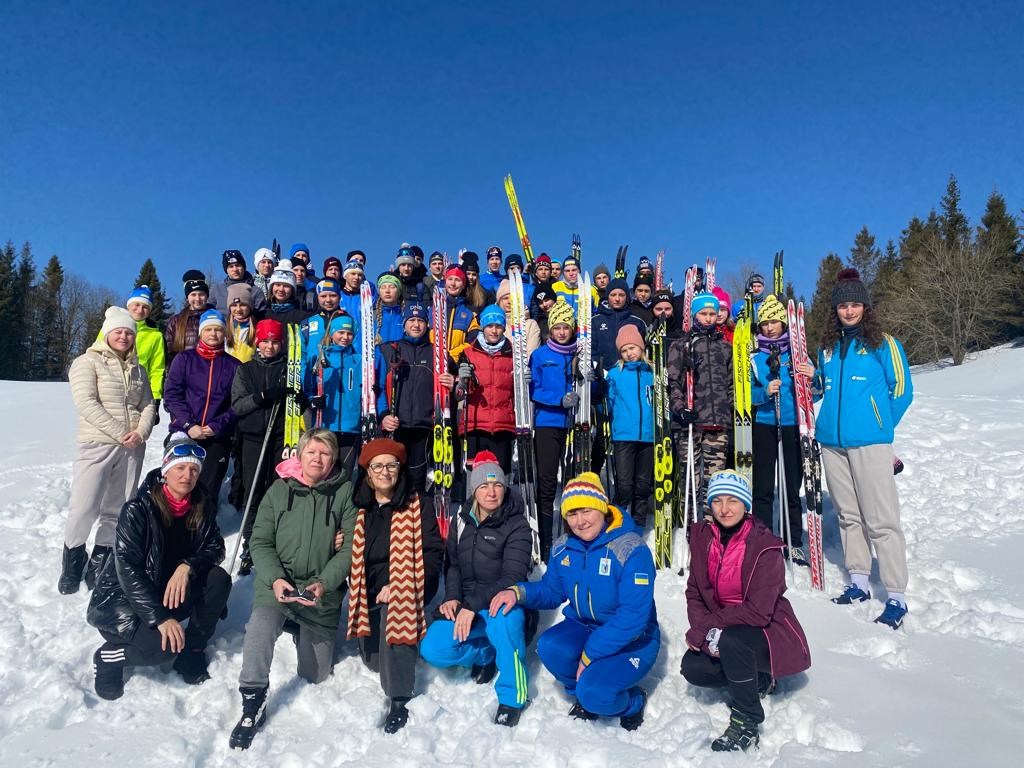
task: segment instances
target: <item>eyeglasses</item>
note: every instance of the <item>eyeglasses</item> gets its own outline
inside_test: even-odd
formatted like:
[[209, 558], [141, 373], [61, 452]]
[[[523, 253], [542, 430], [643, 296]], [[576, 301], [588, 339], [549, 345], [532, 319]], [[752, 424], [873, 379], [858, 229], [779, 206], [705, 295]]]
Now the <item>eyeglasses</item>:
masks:
[[182, 457], [191, 456], [203, 460], [206, 458], [206, 451], [202, 446], [190, 443], [180, 443], [174, 445], [169, 449], [173, 456], [178, 457]]
[[369, 464], [369, 469], [376, 474], [381, 474], [385, 472], [389, 473], [396, 473], [401, 467], [401, 462], [396, 462], [382, 463], [378, 462]]

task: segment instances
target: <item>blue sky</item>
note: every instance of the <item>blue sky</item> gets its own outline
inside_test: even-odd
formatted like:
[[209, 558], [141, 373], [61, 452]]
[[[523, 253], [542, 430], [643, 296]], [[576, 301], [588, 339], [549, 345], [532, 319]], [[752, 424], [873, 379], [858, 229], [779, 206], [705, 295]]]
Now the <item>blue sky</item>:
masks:
[[581, 232], [585, 266], [612, 261], [618, 243], [629, 243], [632, 260], [664, 247], [676, 278], [686, 263], [717, 255], [721, 271], [748, 262], [769, 270], [773, 251], [785, 248], [788, 276], [809, 294], [820, 258], [832, 249], [846, 255], [857, 230], [866, 223], [882, 242], [937, 204], [951, 172], [960, 181], [965, 209], [975, 224], [993, 187], [1001, 191], [1016, 214], [1024, 204], [1022, 9], [1015, 3], [482, 3], [476, 2], [146, 3], [5, 1], [0, 9], [0, 169], [0, 239], [31, 240], [39, 261], [57, 252], [69, 270], [122, 291], [151, 256], [172, 296], [186, 267], [218, 270], [224, 248], [239, 248], [248, 256], [272, 240], [309, 243], [315, 264], [359, 246], [369, 254], [371, 267], [384, 269], [403, 240], [454, 253], [461, 247], [519, 249], [501, 178], [512, 171], [535, 249], [565, 256], [572, 232]]

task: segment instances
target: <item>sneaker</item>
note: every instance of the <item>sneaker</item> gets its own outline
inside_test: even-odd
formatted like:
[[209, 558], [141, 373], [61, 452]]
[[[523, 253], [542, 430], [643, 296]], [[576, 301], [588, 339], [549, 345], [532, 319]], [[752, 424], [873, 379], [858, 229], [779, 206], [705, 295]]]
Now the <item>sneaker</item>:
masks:
[[745, 751], [751, 747], [757, 747], [759, 743], [758, 725], [744, 718], [734, 711], [731, 716], [729, 725], [723, 735], [713, 741], [711, 745], [711, 750], [720, 752], [741, 750]]
[[198, 685], [210, 679], [204, 650], [194, 650], [184, 649], [176, 658], [173, 664], [173, 668], [183, 679], [186, 684], [193, 685]]
[[908, 608], [904, 605], [893, 599], [886, 600], [885, 608], [882, 614], [877, 617], [874, 622], [886, 625], [895, 630], [899, 629], [902, 625], [904, 617], [908, 612]]
[[124, 681], [125, 651], [123, 646], [116, 646], [106, 643], [95, 651], [93, 659], [94, 665], [94, 688], [97, 695], [106, 700], [117, 700], [124, 694]]
[[498, 708], [493, 723], [512, 728], [518, 724], [522, 711], [521, 709], [501, 704]]
[[383, 727], [384, 732], [388, 734], [393, 734], [402, 729], [407, 723], [409, 714], [406, 706], [408, 699], [397, 699], [392, 699], [389, 711], [385, 719]]
[[484, 665], [473, 665], [471, 669], [471, 678], [478, 684], [483, 685], [489, 683], [494, 677], [497, 671], [496, 662], [494, 661]]
[[249, 550], [248, 543], [244, 543], [242, 549], [239, 561], [238, 575], [242, 577], [249, 576], [253, 569], [254, 564]]
[[789, 558], [794, 564], [805, 567], [809, 567], [810, 563], [806, 556], [805, 552], [802, 546], [795, 546], [789, 549]]
[[645, 707], [647, 699], [647, 693], [642, 689], [640, 689], [641, 697], [641, 704], [639, 710], [633, 714], [620, 717], [620, 725], [624, 730], [631, 731], [637, 730], [643, 724]]
[[844, 589], [843, 593], [839, 596], [831, 599], [832, 602], [839, 605], [847, 605], [859, 602], [863, 602], [870, 599], [870, 593], [862, 590], [855, 585], [849, 584]]
[[249, 748], [256, 733], [266, 722], [266, 702], [268, 687], [257, 688], [243, 687], [239, 689], [242, 697], [243, 714], [240, 720], [231, 733], [229, 744], [231, 749], [244, 750]]
[[593, 721], [598, 719], [598, 715], [588, 711], [577, 700], [568, 713], [571, 718], [589, 721]]

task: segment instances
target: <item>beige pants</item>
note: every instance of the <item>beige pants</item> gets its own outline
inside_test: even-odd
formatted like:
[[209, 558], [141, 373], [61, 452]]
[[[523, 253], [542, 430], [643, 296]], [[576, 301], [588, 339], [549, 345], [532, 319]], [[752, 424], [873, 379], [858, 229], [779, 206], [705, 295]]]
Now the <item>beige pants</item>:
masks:
[[94, 524], [99, 521], [95, 542], [97, 546], [114, 546], [116, 522], [124, 502], [133, 497], [137, 491], [146, 445], [131, 450], [119, 445], [86, 442], [78, 444], [78, 454], [73, 463], [73, 474], [65, 534], [65, 544], [70, 548], [85, 544]]
[[908, 581], [905, 538], [901, 528], [898, 492], [893, 474], [893, 453], [891, 444], [879, 444], [847, 449], [822, 446], [822, 460], [829, 493], [838, 513], [846, 568], [852, 574], [870, 574], [872, 562], [872, 545], [878, 561], [881, 581], [889, 592], [905, 593]]

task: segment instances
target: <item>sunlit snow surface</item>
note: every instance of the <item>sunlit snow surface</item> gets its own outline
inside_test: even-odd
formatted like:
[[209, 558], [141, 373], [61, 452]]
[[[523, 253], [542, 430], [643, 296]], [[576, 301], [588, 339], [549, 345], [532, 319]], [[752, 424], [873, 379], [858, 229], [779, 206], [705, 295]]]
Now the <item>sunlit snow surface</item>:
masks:
[[[896, 448], [908, 467], [898, 479], [910, 561], [909, 617], [899, 633], [871, 622], [881, 609], [880, 601], [843, 609], [827, 602], [842, 586], [841, 555], [834, 513], [826, 508], [827, 593], [813, 593], [803, 569], [788, 593], [809, 637], [814, 664], [807, 674], [782, 681], [778, 695], [768, 698], [760, 750], [745, 756], [712, 754], [708, 743], [727, 725], [727, 708], [718, 692], [693, 690], [678, 675], [685, 628], [684, 579], [659, 572], [656, 589], [664, 643], [658, 663], [644, 683], [651, 695], [642, 729], [628, 734], [614, 721], [581, 723], [565, 717], [570, 703], [532, 656], [529, 707], [514, 731], [490, 724], [496, 705], [491, 687], [472, 684], [465, 669], [441, 673], [421, 664], [410, 724], [396, 736], [385, 737], [378, 728], [386, 706], [376, 677], [364, 669], [351, 643], [339, 643], [334, 677], [317, 687], [296, 679], [294, 646], [284, 637], [277, 646], [267, 724], [247, 754], [228, 750], [228, 735], [241, 712], [236, 682], [241, 662], [242, 632], [251, 601], [251, 580], [238, 583], [210, 652], [212, 680], [196, 689], [160, 669], [135, 670], [119, 702], [102, 702], [92, 691], [91, 657], [100, 637], [84, 621], [87, 593], [61, 598], [56, 589], [76, 423], [67, 385], [0, 382], [0, 419], [6, 439], [0, 486], [0, 766], [118, 765], [409, 766], [687, 766], [692, 765], [1017, 766], [1024, 753], [1022, 686], [1024, 682], [1024, 588], [1020, 563], [1024, 542], [1024, 348], [1001, 348], [981, 355], [960, 368], [915, 369], [915, 402], [898, 430]], [[220, 520], [231, 549], [238, 526], [238, 516], [228, 511]], [[157, 464], [165, 423], [150, 442], [146, 467]]]

